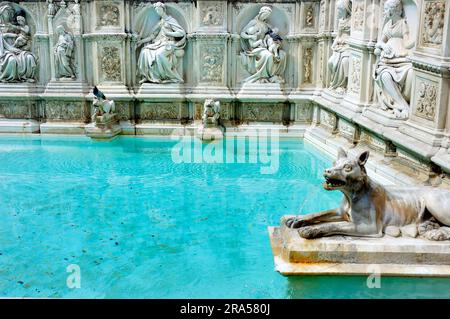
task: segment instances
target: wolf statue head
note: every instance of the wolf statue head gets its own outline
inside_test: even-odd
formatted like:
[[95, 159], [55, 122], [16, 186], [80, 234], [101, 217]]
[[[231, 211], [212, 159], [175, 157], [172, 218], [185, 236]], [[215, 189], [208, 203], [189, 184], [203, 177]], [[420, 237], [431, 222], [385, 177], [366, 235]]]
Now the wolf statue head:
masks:
[[346, 152], [341, 147], [338, 152], [338, 158], [334, 163], [333, 167], [326, 169], [324, 172], [325, 183], [323, 185], [326, 190], [340, 190], [344, 192], [349, 192], [356, 191], [368, 183], [368, 178], [365, 165], [369, 157], [369, 151], [364, 151], [354, 158], [349, 158]]

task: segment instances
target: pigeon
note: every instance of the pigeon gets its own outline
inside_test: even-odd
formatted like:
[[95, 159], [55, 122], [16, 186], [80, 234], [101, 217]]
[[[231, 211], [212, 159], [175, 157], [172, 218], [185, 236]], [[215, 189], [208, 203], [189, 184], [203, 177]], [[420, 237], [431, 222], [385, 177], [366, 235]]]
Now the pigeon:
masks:
[[104, 94], [95, 86], [94, 85], [93, 93], [97, 98], [101, 99], [106, 100], [106, 98]]
[[276, 41], [280, 41], [281, 42], [283, 40], [280, 35], [274, 32], [273, 31], [273, 30], [269, 28], [269, 30], [265, 33], [267, 34], [273, 39]]

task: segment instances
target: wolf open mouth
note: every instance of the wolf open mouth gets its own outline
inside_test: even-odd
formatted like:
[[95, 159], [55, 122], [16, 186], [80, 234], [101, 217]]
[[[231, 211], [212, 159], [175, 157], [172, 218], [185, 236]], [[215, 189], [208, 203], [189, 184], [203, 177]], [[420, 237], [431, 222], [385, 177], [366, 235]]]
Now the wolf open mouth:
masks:
[[327, 187], [331, 187], [335, 188], [336, 187], [340, 187], [346, 185], [346, 182], [338, 179], [326, 177], [326, 185]]

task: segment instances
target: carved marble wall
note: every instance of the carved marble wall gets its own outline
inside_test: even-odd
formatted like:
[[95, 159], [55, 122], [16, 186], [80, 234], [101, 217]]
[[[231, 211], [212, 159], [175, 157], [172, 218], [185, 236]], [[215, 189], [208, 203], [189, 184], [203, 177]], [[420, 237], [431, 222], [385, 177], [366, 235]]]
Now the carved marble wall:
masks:
[[164, 1], [164, 5], [156, 5], [156, 1], [138, 0], [59, 0], [29, 1], [0, 1], [0, 27], [4, 35], [0, 44], [8, 53], [2, 57], [3, 77], [0, 86], [0, 101], [14, 101], [14, 103], [0, 103], [0, 119], [29, 119], [39, 123], [73, 121], [83, 123], [90, 118], [88, 103], [92, 87], [96, 85], [111, 98], [117, 101], [119, 117], [130, 124], [157, 121], [195, 121], [198, 103], [208, 97], [220, 99], [229, 120], [256, 122], [261, 121], [280, 123], [314, 123], [315, 108], [329, 109], [336, 119], [335, 128], [348, 138], [353, 128], [365, 128], [390, 143], [406, 148], [404, 141], [413, 141], [431, 148], [423, 151], [424, 157], [444, 151], [450, 153], [450, 106], [449, 99], [450, 77], [450, 0], [278, 0], [264, 1], [190, 0]]

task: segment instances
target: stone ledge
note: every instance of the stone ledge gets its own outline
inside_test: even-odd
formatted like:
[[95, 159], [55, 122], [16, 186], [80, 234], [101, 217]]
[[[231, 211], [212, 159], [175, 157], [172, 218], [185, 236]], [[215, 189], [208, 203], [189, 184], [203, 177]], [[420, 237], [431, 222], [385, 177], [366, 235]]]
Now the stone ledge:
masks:
[[40, 129], [40, 127], [39, 122], [35, 121], [36, 120], [16, 119], [0, 119], [0, 133], [39, 133]]
[[387, 236], [380, 238], [359, 238], [344, 236], [337, 236], [327, 237], [311, 240], [301, 238], [296, 230], [280, 227], [269, 227], [269, 233], [274, 259], [276, 271], [284, 275], [370, 275], [376, 271], [385, 276], [417, 276], [450, 277], [450, 246], [448, 242], [433, 242], [422, 239], [406, 238], [392, 238]]

